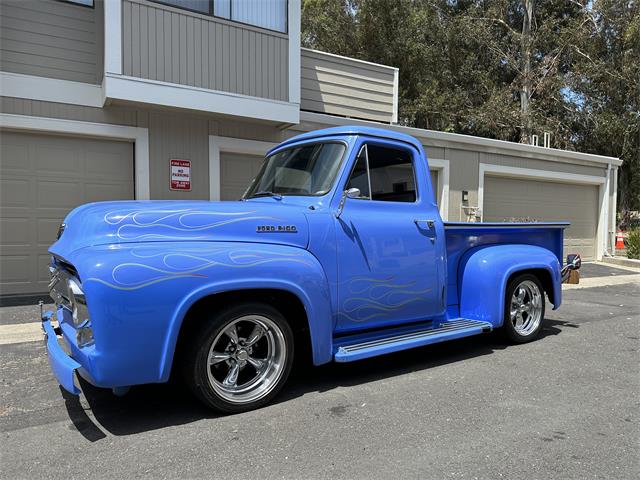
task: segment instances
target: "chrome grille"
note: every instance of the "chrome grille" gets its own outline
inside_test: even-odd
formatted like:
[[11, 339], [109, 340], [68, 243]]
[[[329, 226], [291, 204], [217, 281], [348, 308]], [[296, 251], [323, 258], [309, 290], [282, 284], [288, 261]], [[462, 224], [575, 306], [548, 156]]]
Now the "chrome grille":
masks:
[[69, 280], [73, 280], [80, 285], [80, 283], [76, 273], [75, 268], [54, 258], [50, 267], [49, 267], [51, 278], [49, 285], [49, 290], [50, 296], [54, 301], [57, 306], [63, 306], [71, 311], [73, 307], [72, 304], [72, 295], [69, 289]]

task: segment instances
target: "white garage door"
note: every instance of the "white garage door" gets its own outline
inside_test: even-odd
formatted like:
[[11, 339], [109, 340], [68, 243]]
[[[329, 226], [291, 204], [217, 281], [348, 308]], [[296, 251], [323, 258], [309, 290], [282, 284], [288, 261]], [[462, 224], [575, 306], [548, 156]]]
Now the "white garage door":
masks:
[[221, 200], [239, 200], [257, 174], [265, 157], [240, 154], [221, 152], [220, 159], [221, 183]]
[[594, 185], [581, 185], [486, 176], [484, 186], [484, 209], [483, 220], [487, 222], [500, 222], [526, 218], [545, 221], [568, 221], [572, 224], [565, 232], [564, 248], [566, 253], [579, 253], [586, 259], [595, 259], [596, 251], [598, 212], [598, 187]]
[[437, 170], [430, 170], [430, 176], [432, 185], [432, 189], [436, 200], [436, 204], [440, 207], [440, 203], [439, 180], [439, 171]]
[[0, 133], [0, 191], [0, 294], [5, 295], [24, 294], [46, 292], [49, 279], [47, 247], [55, 240], [58, 226], [69, 211], [84, 203], [103, 200], [130, 199], [134, 198], [133, 165], [133, 147], [131, 143], [4, 131]]

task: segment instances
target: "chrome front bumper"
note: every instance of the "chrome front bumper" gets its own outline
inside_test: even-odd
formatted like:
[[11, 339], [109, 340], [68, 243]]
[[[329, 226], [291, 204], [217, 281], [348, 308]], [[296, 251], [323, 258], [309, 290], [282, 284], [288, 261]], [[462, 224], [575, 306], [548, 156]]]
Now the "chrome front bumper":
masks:
[[80, 391], [76, 384], [75, 371], [82, 366], [68, 355], [58, 341], [62, 338], [59, 331], [52, 326], [51, 319], [54, 312], [48, 311], [41, 315], [41, 323], [44, 334], [44, 340], [50, 365], [53, 373], [60, 385], [72, 394], [79, 395]]

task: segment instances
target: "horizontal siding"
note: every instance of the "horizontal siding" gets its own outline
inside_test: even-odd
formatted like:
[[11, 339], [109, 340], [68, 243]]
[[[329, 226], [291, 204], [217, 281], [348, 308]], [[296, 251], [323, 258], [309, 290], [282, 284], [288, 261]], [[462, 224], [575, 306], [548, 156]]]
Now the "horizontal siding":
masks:
[[268, 142], [278, 143], [284, 139], [283, 134], [287, 131], [270, 124], [239, 121], [228, 118], [223, 119], [209, 120], [209, 133], [210, 135]]
[[33, 75], [96, 84], [102, 81], [103, 45], [103, 22], [102, 3], [97, 1], [94, 9], [53, 0], [0, 1], [0, 70], [29, 75]]
[[277, 100], [288, 101], [288, 39], [286, 35], [232, 23], [206, 16], [142, 0], [125, 0], [123, 4], [123, 73], [129, 76]]
[[330, 55], [306, 49], [301, 49], [301, 109], [309, 111], [391, 123], [393, 116], [394, 68], [371, 64], [347, 58]]
[[58, 118], [68, 120], [74, 120], [87, 122], [146, 127], [148, 126], [148, 115], [147, 111], [127, 107], [111, 105], [104, 108], [100, 108], [41, 101], [9, 97], [0, 97], [0, 113], [49, 118]]

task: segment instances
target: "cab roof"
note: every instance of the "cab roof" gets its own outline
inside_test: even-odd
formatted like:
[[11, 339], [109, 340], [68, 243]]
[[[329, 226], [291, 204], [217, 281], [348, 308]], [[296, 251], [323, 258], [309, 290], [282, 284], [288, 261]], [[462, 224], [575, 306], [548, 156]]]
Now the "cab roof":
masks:
[[286, 140], [281, 143], [271, 151], [291, 144], [306, 140], [321, 139], [328, 137], [345, 136], [364, 135], [372, 137], [376, 137], [394, 140], [410, 144], [420, 151], [423, 149], [422, 145], [418, 140], [411, 136], [406, 134], [381, 128], [357, 126], [353, 125], [347, 125], [317, 130], [301, 134]]

